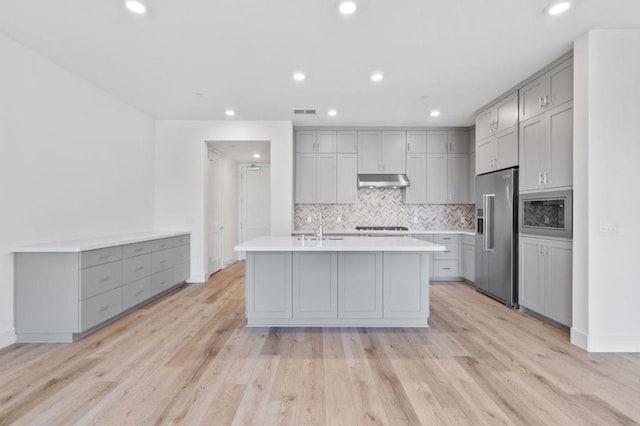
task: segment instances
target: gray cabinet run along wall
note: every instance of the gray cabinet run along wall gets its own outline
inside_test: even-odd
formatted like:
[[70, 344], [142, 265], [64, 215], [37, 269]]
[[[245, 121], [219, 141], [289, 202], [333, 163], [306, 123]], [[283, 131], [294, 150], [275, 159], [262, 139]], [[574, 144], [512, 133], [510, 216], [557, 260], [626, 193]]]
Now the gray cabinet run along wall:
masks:
[[471, 130], [463, 128], [440, 129], [384, 130], [369, 129], [341, 130], [297, 128], [295, 134], [295, 204], [353, 204], [357, 202], [357, 174], [407, 174], [412, 185], [402, 191], [405, 204], [461, 204], [474, 203], [473, 191], [475, 172], [475, 153], [475, 146], [470, 146]]
[[15, 252], [15, 318], [17, 342], [71, 342], [101, 327], [137, 307], [150, 301], [184, 283], [189, 276], [190, 238], [187, 233], [173, 237], [139, 241], [129, 244], [110, 246], [92, 250], [69, 252], [42, 251], [36, 252]]

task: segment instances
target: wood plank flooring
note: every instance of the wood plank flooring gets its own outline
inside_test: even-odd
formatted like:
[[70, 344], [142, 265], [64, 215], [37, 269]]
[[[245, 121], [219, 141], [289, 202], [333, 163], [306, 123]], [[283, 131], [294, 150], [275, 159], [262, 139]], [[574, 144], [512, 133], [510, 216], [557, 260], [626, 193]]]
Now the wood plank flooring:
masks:
[[0, 425], [136, 424], [279, 425], [386, 425], [425, 424], [478, 425], [515, 424], [519, 425], [636, 424], [640, 422], [640, 354], [589, 354], [569, 344], [567, 333], [524, 314], [507, 309], [464, 284], [432, 284], [430, 329], [296, 328], [244, 328], [244, 266], [240, 262], [213, 276], [206, 284], [185, 286], [74, 344], [17, 344], [0, 351]]

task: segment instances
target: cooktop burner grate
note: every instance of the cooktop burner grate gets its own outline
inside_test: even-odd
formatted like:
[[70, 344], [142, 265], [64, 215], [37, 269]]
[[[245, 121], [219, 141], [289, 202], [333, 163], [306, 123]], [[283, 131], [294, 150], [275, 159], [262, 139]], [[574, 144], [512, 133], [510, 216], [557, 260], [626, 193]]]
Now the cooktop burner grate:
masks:
[[408, 231], [408, 227], [398, 226], [356, 226], [356, 230], [361, 231]]

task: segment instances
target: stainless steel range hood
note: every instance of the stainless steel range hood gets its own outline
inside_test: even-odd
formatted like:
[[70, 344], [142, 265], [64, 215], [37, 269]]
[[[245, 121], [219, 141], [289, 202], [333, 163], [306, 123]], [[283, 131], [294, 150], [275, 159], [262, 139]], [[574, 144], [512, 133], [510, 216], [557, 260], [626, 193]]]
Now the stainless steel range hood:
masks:
[[410, 186], [410, 182], [408, 178], [405, 174], [358, 174], [358, 188], [404, 188]]

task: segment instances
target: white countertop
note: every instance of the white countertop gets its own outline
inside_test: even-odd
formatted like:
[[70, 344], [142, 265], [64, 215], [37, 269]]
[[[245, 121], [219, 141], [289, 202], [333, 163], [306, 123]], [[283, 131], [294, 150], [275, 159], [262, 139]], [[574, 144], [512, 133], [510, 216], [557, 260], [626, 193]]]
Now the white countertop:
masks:
[[[472, 230], [419, 230], [397, 231], [363, 231], [351, 229], [326, 229], [322, 231], [326, 235], [396, 235], [400, 236], [413, 235], [434, 235], [449, 234], [473, 236], [477, 234]], [[307, 235], [315, 233], [313, 229], [303, 229], [301, 230], [296, 230], [291, 233], [294, 235], [300, 235], [304, 234]]]
[[340, 251], [395, 251], [420, 252], [445, 251], [444, 246], [408, 237], [353, 237], [349, 236], [339, 239], [330, 238], [321, 240], [313, 240], [307, 239], [303, 240], [299, 237], [285, 237], [269, 236], [267, 237], [259, 237], [242, 243], [234, 247], [235, 251], [245, 252], [258, 251]]
[[188, 234], [191, 232], [169, 232], [153, 231], [147, 232], [114, 236], [99, 237], [87, 239], [52, 242], [19, 247], [11, 249], [15, 253], [38, 252], [79, 252], [120, 245], [131, 244], [146, 241], [173, 237]]

